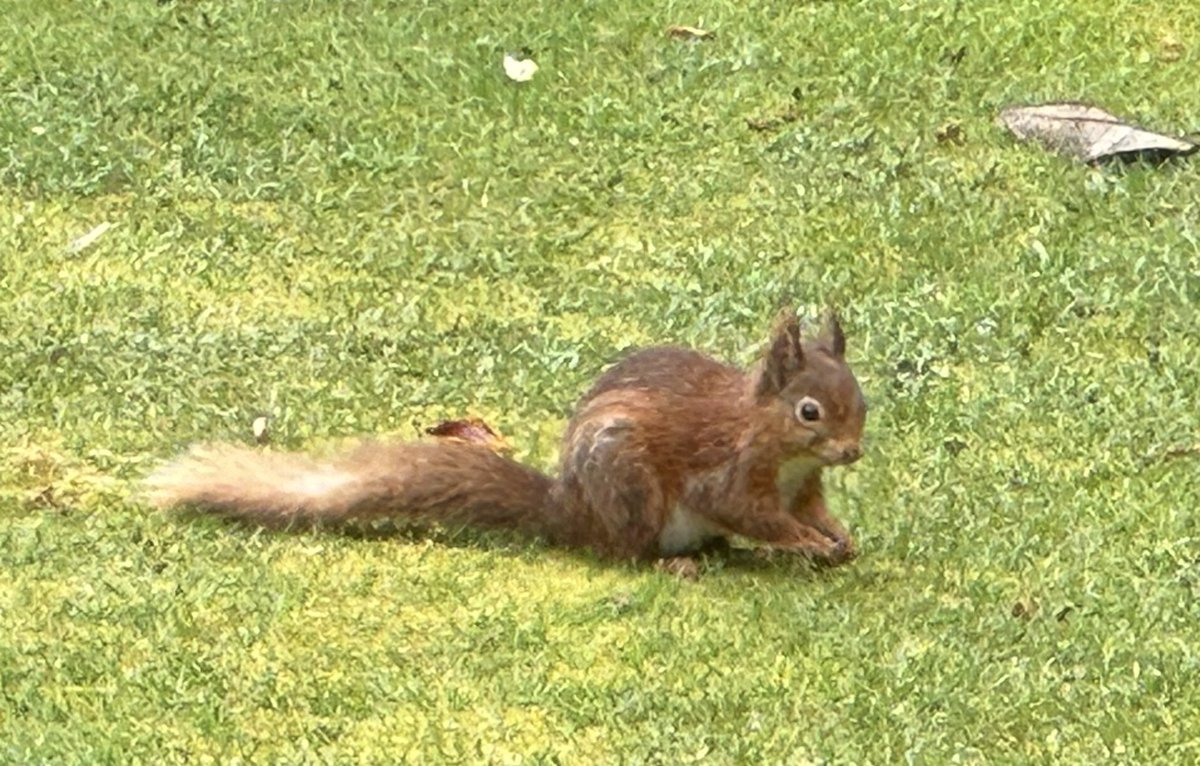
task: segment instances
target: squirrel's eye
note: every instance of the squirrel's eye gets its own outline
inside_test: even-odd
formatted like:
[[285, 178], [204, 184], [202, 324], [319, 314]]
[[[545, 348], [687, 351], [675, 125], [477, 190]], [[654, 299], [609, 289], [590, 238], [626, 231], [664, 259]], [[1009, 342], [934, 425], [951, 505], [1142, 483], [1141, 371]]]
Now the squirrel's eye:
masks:
[[822, 413], [821, 405], [815, 400], [810, 397], [806, 397], [797, 404], [796, 411], [800, 418], [811, 423], [820, 420]]

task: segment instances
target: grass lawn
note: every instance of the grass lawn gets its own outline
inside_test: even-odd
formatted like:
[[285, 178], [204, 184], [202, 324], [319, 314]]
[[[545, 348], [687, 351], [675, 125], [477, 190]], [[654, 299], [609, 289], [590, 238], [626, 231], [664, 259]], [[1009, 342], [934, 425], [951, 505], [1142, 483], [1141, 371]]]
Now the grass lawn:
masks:
[[[1013, 142], [992, 120], [1007, 103], [1082, 98], [1169, 133], [1200, 129], [1200, 19], [1192, 2], [799, 2], [559, 3], [0, 0], [0, 707], [0, 762], [13, 764], [390, 763], [1187, 763], [1200, 761], [1200, 182], [1197, 161], [1095, 170]], [[550, 468], [569, 408], [591, 380], [628, 346], [677, 341], [746, 363], [785, 298], [809, 310], [842, 305], [852, 358], [872, 405], [867, 458], [832, 475], [830, 502], [856, 533], [863, 556], [847, 568], [815, 572], [794, 558], [747, 566], [716, 559], [698, 583], [497, 536], [435, 534], [370, 540], [318, 534], [275, 535], [152, 513], [137, 503], [138, 480], [194, 440], [250, 441], [254, 417], [269, 414], [276, 447], [316, 450], [362, 433], [411, 437], [446, 416], [480, 415], [506, 434], [522, 459]], [[505, 79], [502, 54], [526, 46], [541, 66], [531, 83]], [[716, 29], [717, 39], [691, 45], [663, 34], [672, 22]], [[112, 227], [84, 248], [68, 245], [104, 222]]]

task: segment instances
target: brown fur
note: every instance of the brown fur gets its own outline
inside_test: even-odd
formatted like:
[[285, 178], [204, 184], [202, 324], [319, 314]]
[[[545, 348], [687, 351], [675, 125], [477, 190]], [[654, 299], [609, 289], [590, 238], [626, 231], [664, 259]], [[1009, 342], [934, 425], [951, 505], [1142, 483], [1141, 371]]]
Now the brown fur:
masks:
[[[150, 477], [151, 500], [162, 507], [191, 506], [271, 526], [398, 517], [456, 525], [512, 529], [566, 546], [590, 548], [610, 558], [667, 559], [671, 571], [693, 571], [680, 555], [735, 534], [837, 563], [854, 555], [854, 544], [843, 526], [828, 513], [821, 488], [821, 467], [852, 462], [859, 456], [866, 409], [858, 384], [844, 360], [845, 339], [835, 318], [817, 341], [801, 342], [799, 322], [788, 312], [780, 321], [766, 354], [753, 371], [745, 372], [690, 350], [665, 347], [638, 351], [603, 374], [581, 400], [564, 436], [558, 479], [552, 479], [474, 443], [368, 444], [329, 461], [229, 447], [198, 448]], [[810, 423], [800, 414], [806, 404], [820, 409], [820, 420]]]

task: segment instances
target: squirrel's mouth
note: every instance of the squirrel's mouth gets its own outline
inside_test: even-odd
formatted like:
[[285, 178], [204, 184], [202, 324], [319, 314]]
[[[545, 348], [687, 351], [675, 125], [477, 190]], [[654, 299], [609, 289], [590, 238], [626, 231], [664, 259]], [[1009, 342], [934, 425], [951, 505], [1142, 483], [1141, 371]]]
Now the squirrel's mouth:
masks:
[[823, 451], [823, 456], [825, 464], [829, 466], [840, 466], [849, 465], [859, 460], [862, 456], [863, 452], [861, 446], [856, 444], [842, 446], [830, 445]]

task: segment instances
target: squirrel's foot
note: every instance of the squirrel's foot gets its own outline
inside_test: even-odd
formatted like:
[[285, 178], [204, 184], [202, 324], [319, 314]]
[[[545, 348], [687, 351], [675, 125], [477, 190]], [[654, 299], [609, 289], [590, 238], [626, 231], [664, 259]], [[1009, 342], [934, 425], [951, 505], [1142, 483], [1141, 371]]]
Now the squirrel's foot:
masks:
[[655, 565], [658, 570], [677, 576], [678, 578], [695, 581], [700, 577], [700, 567], [695, 558], [688, 556], [675, 556], [658, 559]]
[[853, 539], [847, 535], [843, 537], [828, 536], [823, 539], [824, 544], [815, 549], [808, 549], [799, 551], [810, 557], [815, 563], [826, 566], [837, 566], [847, 563], [857, 557], [858, 551]]
[[853, 538], [840, 524], [828, 527], [819, 526], [815, 528], [833, 544], [833, 555], [830, 563], [840, 564], [848, 562], [858, 556], [858, 550]]
[[853, 539], [848, 536], [840, 541], [843, 547], [842, 560], [838, 563], [845, 563], [857, 558], [859, 552], [856, 544]]
[[852, 537], [840, 524], [814, 526], [815, 537], [819, 538], [822, 544], [819, 549], [809, 554], [816, 562], [824, 565], [833, 566], [844, 564], [857, 557], [858, 553], [857, 547]]
[[759, 549], [761, 557], [770, 557], [776, 552], [804, 555], [818, 565], [835, 566], [847, 563], [858, 555], [857, 548], [852, 538], [847, 534], [834, 536], [814, 527], [806, 527], [807, 532], [803, 540], [789, 545], [775, 545]]
[[847, 563], [857, 556], [857, 550], [852, 541], [848, 540], [838, 540], [833, 543], [833, 549], [828, 555], [820, 556], [815, 559], [817, 563], [827, 566], [838, 566]]

